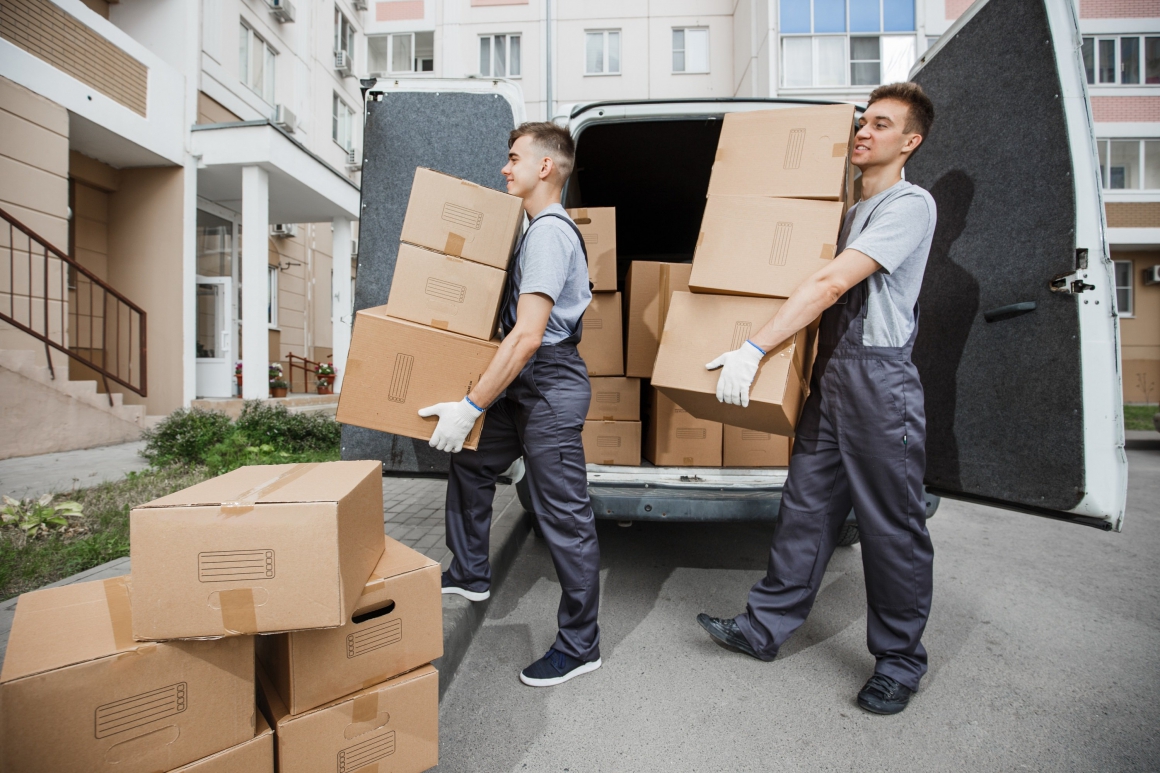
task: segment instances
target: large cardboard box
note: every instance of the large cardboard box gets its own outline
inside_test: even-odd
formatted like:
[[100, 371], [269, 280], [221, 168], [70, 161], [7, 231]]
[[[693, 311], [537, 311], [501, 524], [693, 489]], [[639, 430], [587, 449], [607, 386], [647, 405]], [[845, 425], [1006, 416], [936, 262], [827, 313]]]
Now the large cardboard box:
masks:
[[808, 330], [800, 331], [763, 359], [751, 388], [748, 408], [719, 402], [715, 395], [720, 371], [707, 371], [705, 365], [727, 351], [734, 350], [772, 318], [785, 300], [678, 292], [673, 295], [651, 383], [695, 417], [791, 437], [807, 392], [810, 336]]
[[641, 421], [590, 421], [585, 422], [582, 434], [586, 463], [590, 464], [639, 466], [641, 457]]
[[254, 737], [237, 745], [189, 764], [173, 770], [168, 773], [274, 773], [274, 734], [268, 723], [260, 712], [256, 712], [257, 724], [257, 731]]
[[594, 377], [590, 379], [591, 391], [591, 401], [586, 418], [590, 420], [617, 421], [640, 421], [640, 408], [641, 387], [640, 379], [621, 377]]
[[377, 460], [244, 467], [132, 509], [130, 517], [132, 575], [131, 590], [133, 636], [140, 640], [212, 637], [340, 626], [349, 618], [382, 551], [382, 470]]
[[647, 261], [632, 261], [626, 280], [627, 336], [625, 375], [632, 377], [650, 378], [672, 293], [689, 290], [689, 282], [692, 266], [688, 264]]
[[580, 208], [567, 210], [568, 215], [572, 218], [583, 236], [587, 253], [590, 280], [596, 292], [615, 292], [617, 287], [616, 215], [614, 207], [600, 207], [598, 208]]
[[854, 106], [849, 104], [786, 108], [763, 111], [727, 113], [724, 119], [708, 190], [709, 195], [752, 195], [849, 201], [853, 179], [848, 163], [849, 151], [854, 134]]
[[401, 241], [502, 269], [507, 269], [524, 217], [521, 198], [425, 168], [417, 168], [401, 232]]
[[695, 292], [788, 298], [804, 280], [830, 263], [835, 256], [843, 212], [843, 203], [836, 202], [750, 196], [709, 196], [705, 209], [688, 287]]
[[438, 672], [430, 666], [424, 666], [385, 682], [371, 686], [303, 714], [291, 715], [266, 676], [259, 667], [259, 702], [274, 727], [279, 773], [318, 773], [323, 770], [350, 773], [376, 771], [395, 773], [418, 773], [438, 765]]
[[385, 548], [351, 617], [338, 629], [299, 631], [258, 638], [258, 657], [290, 714], [298, 714], [435, 660], [443, 655], [441, 564], [386, 536]]
[[722, 463], [722, 437], [723, 425], [719, 422], [698, 419], [654, 388], [650, 413], [650, 422], [645, 445], [645, 458], [657, 466], [684, 466], [720, 467]]
[[[440, 402], [461, 400], [479, 380], [498, 348], [498, 341], [484, 341], [389, 317], [384, 306], [357, 312], [336, 418], [338, 422], [429, 441], [438, 422], [437, 417], [423, 418], [418, 416], [418, 409]], [[481, 416], [464, 444], [467, 449], [476, 449], [484, 420]]]
[[755, 468], [764, 467], [788, 467], [793, 440], [783, 436], [726, 425], [724, 429], [723, 442], [723, 466]]
[[7, 771], [116, 771], [120, 773], [151, 773], [171, 770], [251, 739], [255, 733], [253, 637], [236, 637], [223, 640], [139, 643], [132, 636], [127, 576], [36, 591], [22, 595], [18, 602], [0, 678], [0, 769]]
[[502, 270], [403, 243], [399, 250], [386, 311], [390, 316], [484, 340], [494, 339], [497, 331], [497, 319], [504, 288], [506, 274]]
[[583, 317], [582, 339], [577, 349], [586, 364], [589, 376], [624, 376], [624, 368], [621, 293], [593, 293], [592, 300]]

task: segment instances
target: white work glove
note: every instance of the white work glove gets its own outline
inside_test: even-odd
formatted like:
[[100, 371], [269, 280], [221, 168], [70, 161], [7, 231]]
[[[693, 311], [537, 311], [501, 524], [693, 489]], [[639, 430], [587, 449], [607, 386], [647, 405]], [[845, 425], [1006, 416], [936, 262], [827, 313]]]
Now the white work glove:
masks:
[[420, 409], [417, 414], [421, 417], [439, 416], [438, 424], [429, 442], [430, 446], [439, 450], [454, 453], [461, 451], [465, 440], [479, 417], [484, 412], [474, 406], [466, 396], [461, 401], [440, 403]]
[[747, 407], [749, 403], [749, 390], [765, 352], [747, 340], [739, 349], [727, 352], [706, 365], [707, 370], [722, 368], [716, 388], [716, 396], [720, 402]]

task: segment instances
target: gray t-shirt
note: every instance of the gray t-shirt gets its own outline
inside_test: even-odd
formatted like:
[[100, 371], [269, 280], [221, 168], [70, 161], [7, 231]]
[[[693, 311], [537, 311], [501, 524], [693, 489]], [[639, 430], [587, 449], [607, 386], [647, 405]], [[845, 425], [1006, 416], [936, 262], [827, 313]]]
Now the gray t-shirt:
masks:
[[871, 198], [860, 201], [846, 213], [837, 250], [854, 249], [875, 260], [882, 268], [868, 277], [869, 297], [863, 329], [863, 346], [903, 347], [909, 339], [915, 324], [913, 311], [919, 295], [936, 223], [936, 204], [927, 191], [906, 181], [901, 181]]
[[571, 227], [556, 217], [546, 216], [551, 211], [568, 217], [561, 204], [551, 204], [534, 219], [523, 237], [518, 259], [513, 267], [512, 281], [516, 292], [510, 314], [514, 323], [515, 305], [520, 293], [541, 293], [548, 296], [554, 303], [542, 341], [542, 345], [554, 345], [568, 338], [575, 329], [591, 301], [588, 266], [580, 241]]

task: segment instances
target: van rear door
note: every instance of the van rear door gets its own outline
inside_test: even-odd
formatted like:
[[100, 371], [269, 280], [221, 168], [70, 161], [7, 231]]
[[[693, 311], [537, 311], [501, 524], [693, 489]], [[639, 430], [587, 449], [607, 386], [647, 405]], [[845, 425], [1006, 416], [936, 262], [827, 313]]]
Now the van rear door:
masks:
[[906, 168], [907, 179], [931, 191], [938, 205], [938, 223], [920, 301], [921, 325], [914, 355], [926, 393], [928, 432], [927, 488], [930, 492], [1115, 530], [1121, 529], [1126, 495], [1127, 465], [1124, 450], [1117, 316], [1112, 268], [1107, 250], [1092, 120], [1087, 98], [1076, 12], [1070, 0], [977, 1], [917, 64], [911, 74], [933, 100], [937, 116], [933, 130]]

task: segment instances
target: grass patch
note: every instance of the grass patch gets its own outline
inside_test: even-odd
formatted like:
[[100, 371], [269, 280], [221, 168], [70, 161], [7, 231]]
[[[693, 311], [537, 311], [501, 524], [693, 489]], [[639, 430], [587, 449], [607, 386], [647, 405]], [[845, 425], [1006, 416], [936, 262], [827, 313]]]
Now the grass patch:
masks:
[[1124, 424], [1126, 430], [1140, 430], [1155, 431], [1156, 428], [1153, 422], [1153, 415], [1160, 411], [1156, 405], [1124, 405]]

